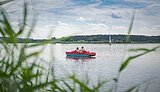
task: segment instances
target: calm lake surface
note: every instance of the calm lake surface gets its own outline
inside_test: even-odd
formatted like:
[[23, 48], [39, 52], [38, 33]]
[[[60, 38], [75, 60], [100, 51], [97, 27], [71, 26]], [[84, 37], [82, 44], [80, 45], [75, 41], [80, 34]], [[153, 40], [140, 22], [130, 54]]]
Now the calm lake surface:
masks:
[[[129, 45], [123, 44], [114, 44], [110, 45], [106, 44], [51, 44], [47, 46], [43, 52], [40, 57], [41, 61], [38, 61], [42, 64], [46, 66], [44, 67], [50, 67], [48, 66], [54, 67], [56, 76], [59, 78], [63, 78], [67, 75], [75, 73], [78, 78], [84, 81], [87, 77], [90, 81], [90, 85], [97, 83], [98, 79], [105, 80], [109, 80], [115, 77], [117, 77], [118, 73], [118, 70], [121, 64], [128, 56], [135, 55], [142, 52], [129, 52], [128, 49], [139, 48], [148, 48], [150, 49], [159, 45], [160, 45], [160, 44], [127, 44]], [[146, 90], [148, 90], [147, 92], [159, 92], [160, 88], [160, 49], [157, 50], [157, 51], [149, 53], [134, 60], [130, 63], [124, 71], [120, 74], [118, 86], [118, 92], [122, 92], [135, 85], [137, 85], [146, 81], [150, 81], [148, 82], [147, 82], [149, 86], [142, 85], [142, 89], [141, 87], [142, 92], [146, 92]], [[86, 50], [93, 51], [97, 53], [96, 57], [94, 58], [78, 59], [70, 58], [66, 58], [66, 56], [65, 52], [68, 51], [72, 51], [77, 47], [81, 48], [79, 47], [84, 46]], [[113, 83], [109, 83], [103, 87], [102, 91], [104, 91], [107, 87], [111, 88], [116, 85]]]
[[[127, 59], [127, 57], [134, 55], [136, 55], [142, 52], [131, 52], [127, 51], [130, 49], [137, 48], [146, 48], [150, 49], [160, 45], [160, 44], [114, 44], [110, 45], [106, 44], [50, 44], [46, 46], [45, 46], [44, 50], [40, 55], [38, 59], [39, 59], [37, 63], [41, 64], [42, 65], [47, 69], [50, 67], [54, 67], [55, 71], [55, 76], [58, 78], [64, 78], [69, 75], [74, 74], [81, 80], [85, 80], [89, 79], [89, 85], [87, 86], [91, 86], [97, 83], [99, 79], [102, 80], [109, 80], [114, 78], [118, 76], [118, 72], [119, 68], [123, 61]], [[108, 89], [110, 89], [116, 87], [118, 90], [118, 92], [123, 92], [128, 89], [134, 86], [147, 81], [147, 83], [142, 85], [140, 89], [140, 92], [160, 92], [160, 49], [137, 58], [131, 62], [129, 64], [125, 70], [123, 70], [119, 77], [119, 81], [116, 85], [113, 80], [102, 87], [101, 92], [103, 92]], [[95, 58], [76, 59], [74, 58], [66, 58], [66, 56], [65, 52], [75, 50], [76, 46], [77, 47], [81, 48], [82, 45], [86, 50], [97, 52]], [[29, 52], [38, 50], [44, 47], [39, 47], [41, 48], [35, 48], [27, 50], [29, 51]], [[47, 71], [46, 74], [47, 76]], [[147, 84], [148, 86], [145, 85]]]

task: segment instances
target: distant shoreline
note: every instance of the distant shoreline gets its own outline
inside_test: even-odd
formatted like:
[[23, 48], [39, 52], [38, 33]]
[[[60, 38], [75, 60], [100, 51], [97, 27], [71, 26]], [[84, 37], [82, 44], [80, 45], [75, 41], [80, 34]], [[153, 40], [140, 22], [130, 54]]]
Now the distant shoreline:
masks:
[[110, 45], [117, 44], [160, 44], [160, 43], [111, 43], [113, 44], [105, 43], [50, 43], [53, 44], [106, 44]]
[[[16, 38], [16, 40], [14, 42], [19, 43], [50, 43], [54, 44], [58, 43], [65, 44], [111, 44], [109, 43], [113, 44], [144, 44], [151, 43], [155, 44], [156, 43], [160, 43], [160, 36], [153, 36], [137, 35], [130, 35], [130, 37], [129, 42], [126, 43], [126, 39], [125, 41], [127, 35], [83, 35], [81, 36], [74, 36], [64, 37], [56, 39], [57, 38], [53, 37], [50, 39], [41, 39], [25, 38]], [[9, 43], [13, 43], [13, 42], [13, 40], [9, 37], [0, 37], [0, 43], [6, 42]], [[109, 39], [110, 38], [112, 39]]]
[[[86, 42], [86, 43], [73, 42], [67, 43], [69, 42], [60, 42], [62, 43], [56, 42], [58, 43], [54, 42], [15, 42], [18, 43], [44, 43], [57, 44], [106, 44], [110, 45], [115, 44], [160, 44], [160, 43], [113, 43], [109, 44], [111, 43], [107, 43], [103, 42], [105, 43], [102, 42], [98, 43], [100, 42], [94, 43], [87, 42], [89, 43]], [[11, 43], [12, 44], [14, 42], [8, 42], [6, 43]], [[3, 42], [0, 42], [1, 45]]]

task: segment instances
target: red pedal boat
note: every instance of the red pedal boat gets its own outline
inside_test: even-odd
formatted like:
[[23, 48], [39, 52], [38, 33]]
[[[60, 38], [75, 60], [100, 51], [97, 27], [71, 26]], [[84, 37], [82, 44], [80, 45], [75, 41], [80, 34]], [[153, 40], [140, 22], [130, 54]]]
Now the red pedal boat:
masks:
[[67, 57], [91, 57], [96, 55], [96, 53], [95, 52], [85, 51], [78, 51], [74, 50], [76, 51], [66, 52]]

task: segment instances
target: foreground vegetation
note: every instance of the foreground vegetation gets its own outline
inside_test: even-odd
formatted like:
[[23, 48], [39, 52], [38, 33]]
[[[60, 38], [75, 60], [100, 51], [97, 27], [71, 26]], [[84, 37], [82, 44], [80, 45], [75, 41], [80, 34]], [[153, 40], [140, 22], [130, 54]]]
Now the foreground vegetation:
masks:
[[[0, 14], [0, 34], [1, 34], [3, 38], [8, 37], [12, 43], [12, 44], [8, 43], [8, 41], [3, 40], [1, 44], [2, 52], [1, 50], [0, 65], [0, 92], [52, 92], [101, 92], [101, 88], [112, 81], [116, 84], [118, 84], [121, 74], [131, 61], [141, 56], [153, 51], [157, 50], [160, 46], [150, 49], [142, 48], [134, 49], [130, 50], [135, 52], [139, 51], [143, 51], [142, 52], [136, 55], [128, 57], [120, 66], [117, 77], [110, 80], [100, 80], [95, 84], [91, 84], [94, 86], [89, 86], [89, 79], [86, 79], [86, 81], [80, 80], [77, 78], [75, 74], [67, 75], [66, 74], [66, 78], [60, 79], [56, 78], [54, 71], [55, 73], [54, 67], [50, 67], [47, 69], [40, 65], [40, 64], [36, 62], [39, 58], [39, 54], [43, 51], [44, 48], [39, 49], [38, 51], [32, 52], [27, 52], [28, 49], [31, 49], [36, 48], [40, 46], [45, 47], [48, 42], [43, 43], [29, 44], [27, 42], [23, 43], [20, 45], [18, 45], [17, 40], [18, 37], [24, 33], [27, 21], [27, 13], [28, 15], [27, 3], [24, 3], [23, 20], [19, 27], [19, 30], [15, 32], [12, 27], [11, 24], [8, 19], [6, 11], [1, 9]], [[140, 84], [126, 90], [126, 92], [130, 92], [135, 90], [138, 91], [141, 86], [141, 84]], [[33, 21], [33, 22], [29, 31], [28, 31], [26, 36], [29, 37], [34, 30], [33, 30], [36, 21]], [[117, 85], [116, 85], [111, 88], [107, 88], [109, 89], [104, 92], [118, 92], [117, 87], [119, 86]], [[134, 18], [134, 15], [131, 23], [129, 27], [132, 27]], [[128, 34], [126, 42], [130, 41], [129, 40], [129, 34]], [[4, 3], [0, 3], [0, 5], [6, 4]], [[129, 33], [131, 30], [131, 28], [129, 28]], [[30, 59], [33, 58], [35, 59]], [[145, 84], [144, 82], [143, 85]]]

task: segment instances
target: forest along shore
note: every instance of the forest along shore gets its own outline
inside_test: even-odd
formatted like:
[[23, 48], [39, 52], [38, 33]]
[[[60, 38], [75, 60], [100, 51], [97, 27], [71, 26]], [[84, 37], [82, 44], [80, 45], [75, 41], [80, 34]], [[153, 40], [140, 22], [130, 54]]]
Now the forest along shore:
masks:
[[[125, 42], [126, 36], [126, 35], [81, 35], [79, 36], [73, 36], [58, 38], [52, 37], [49, 39], [42, 39], [26, 38], [17, 38], [17, 43], [22, 43], [26, 42], [27, 43], [38, 43], [43, 42], [58, 43], [66, 44], [69, 43], [67, 44], [74, 43], [92, 43], [94, 44], [99, 43], [97, 44], [104, 43], [127, 43]], [[130, 42], [128, 43], [132, 43], [134, 44], [139, 43], [137, 44], [141, 43], [139, 44], [146, 43], [160, 43], [160, 36], [153, 36], [137, 35], [130, 35]], [[0, 42], [1, 44], [4, 40], [5, 41], [12, 43], [12, 42], [11, 38], [7, 37], [3, 38], [5, 37], [0, 37]], [[110, 39], [109, 40], [109, 36], [112, 38]], [[110, 40], [112, 41], [109, 41]]]

